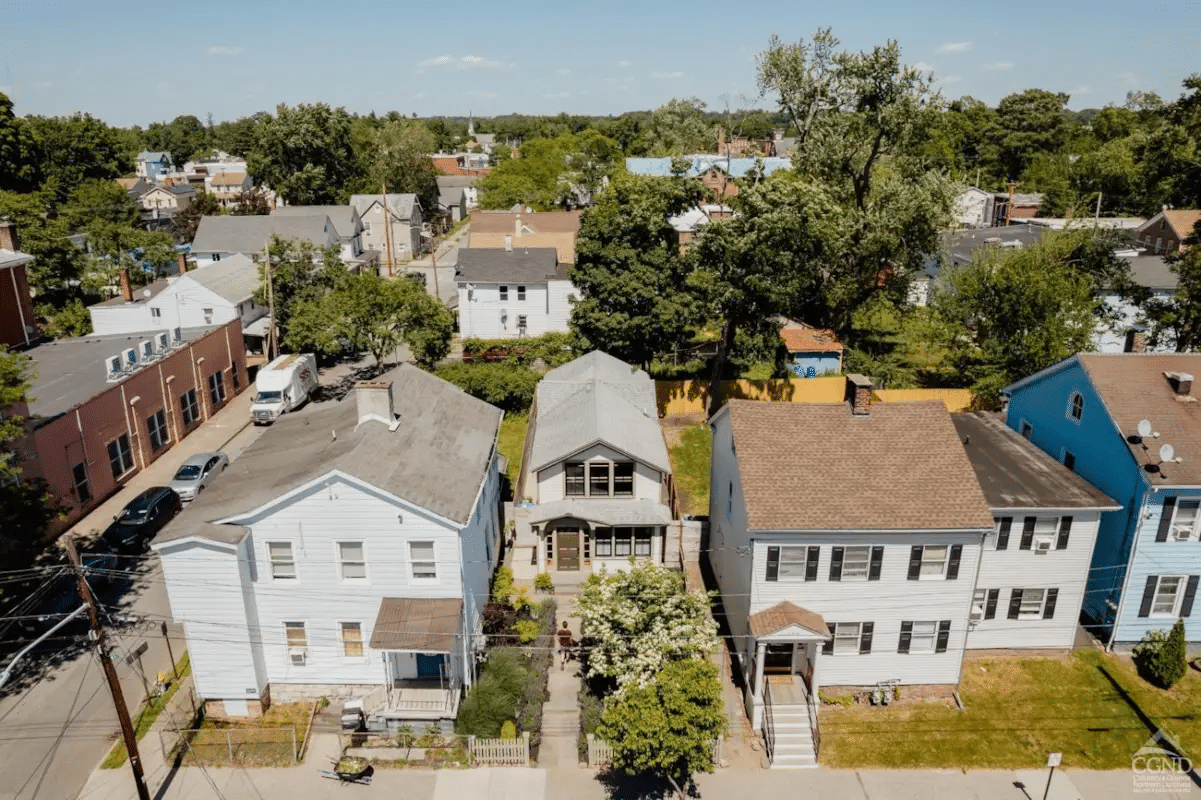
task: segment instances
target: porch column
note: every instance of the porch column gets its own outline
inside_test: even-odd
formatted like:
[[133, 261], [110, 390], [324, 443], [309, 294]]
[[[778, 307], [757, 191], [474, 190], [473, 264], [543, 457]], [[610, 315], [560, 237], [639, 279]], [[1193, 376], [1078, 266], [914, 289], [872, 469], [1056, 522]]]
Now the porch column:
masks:
[[660, 525], [657, 529], [657, 536], [652, 536], [650, 560], [654, 563], [660, 564], [664, 563], [664, 546], [668, 528]]
[[766, 645], [765, 641], [759, 640], [756, 646], [755, 676], [754, 683], [754, 695], [757, 703], [761, 703], [763, 698], [763, 685], [764, 665]]
[[538, 572], [548, 569], [546, 562], [546, 549], [545, 540], [539, 526], [532, 526], [531, 531], [534, 536], [536, 541], [535, 545], [537, 556], [538, 568]]

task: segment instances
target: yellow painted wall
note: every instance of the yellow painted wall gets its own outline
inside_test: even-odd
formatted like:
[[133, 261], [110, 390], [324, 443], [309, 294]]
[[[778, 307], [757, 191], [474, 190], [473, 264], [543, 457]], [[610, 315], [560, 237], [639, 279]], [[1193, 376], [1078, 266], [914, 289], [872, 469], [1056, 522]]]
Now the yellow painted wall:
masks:
[[[840, 402], [845, 400], [845, 377], [819, 377], [811, 379], [753, 381], [745, 380], [721, 382], [722, 400], [737, 399], [766, 400], [780, 402]], [[658, 381], [656, 385], [658, 413], [661, 417], [705, 412], [708, 384], [703, 381]], [[883, 402], [910, 402], [935, 399], [942, 400], [950, 411], [963, 411], [971, 405], [971, 391], [966, 389], [893, 389], [874, 391], [874, 397]]]

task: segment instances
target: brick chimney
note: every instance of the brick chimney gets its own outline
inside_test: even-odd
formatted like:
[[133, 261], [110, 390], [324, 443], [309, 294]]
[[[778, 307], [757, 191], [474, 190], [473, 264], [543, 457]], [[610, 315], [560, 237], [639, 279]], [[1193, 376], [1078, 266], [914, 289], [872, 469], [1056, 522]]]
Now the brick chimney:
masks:
[[396, 421], [393, 409], [392, 381], [361, 381], [356, 383], [354, 389], [359, 425], [370, 420], [378, 421], [390, 426], [394, 425]]
[[0, 221], [0, 249], [5, 249], [13, 251], [19, 250], [19, 237], [17, 231], [16, 225], [10, 221]]
[[1190, 397], [1194, 378], [1192, 374], [1184, 372], [1165, 372], [1164, 375], [1171, 385], [1175, 394], [1182, 398]]
[[871, 407], [872, 383], [869, 377], [859, 374], [847, 374], [846, 379], [846, 400], [850, 403], [852, 415], [869, 415]]
[[125, 302], [133, 302], [133, 293], [130, 281], [129, 273], [128, 269], [124, 268], [120, 270], [120, 290]]
[[179, 275], [184, 275], [188, 270], [187, 256], [185, 252], [181, 252], [177, 255]]
[[1127, 333], [1124, 351], [1128, 353], [1144, 353], [1146, 350], [1146, 332], [1144, 327], [1140, 326], [1133, 326]]

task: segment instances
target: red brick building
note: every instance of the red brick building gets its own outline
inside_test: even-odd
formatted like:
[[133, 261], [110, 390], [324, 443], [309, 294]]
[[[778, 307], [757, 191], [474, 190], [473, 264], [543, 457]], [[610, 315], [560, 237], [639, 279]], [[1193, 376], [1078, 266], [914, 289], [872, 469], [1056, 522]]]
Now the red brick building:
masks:
[[12, 223], [0, 221], [0, 345], [15, 348], [26, 348], [38, 338], [32, 300], [27, 278], [26, 265], [33, 260], [33, 256], [20, 252], [15, 227]]

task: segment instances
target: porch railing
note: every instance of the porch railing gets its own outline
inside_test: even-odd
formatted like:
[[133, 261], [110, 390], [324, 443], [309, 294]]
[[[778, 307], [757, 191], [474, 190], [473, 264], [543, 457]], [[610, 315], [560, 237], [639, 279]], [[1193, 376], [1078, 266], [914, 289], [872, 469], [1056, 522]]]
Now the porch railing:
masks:
[[[388, 693], [388, 707], [393, 710], [416, 711], [454, 711], [457, 705], [458, 699], [462, 684], [460, 678], [453, 678], [445, 688], [439, 690], [431, 687], [406, 687], [402, 686], [393, 688]], [[405, 696], [406, 692], [415, 692], [432, 693], [436, 691], [438, 694], [434, 696]]]
[[819, 719], [819, 709], [814, 692], [807, 692], [807, 700], [808, 712], [812, 737], [814, 756], [814, 760], [817, 760], [820, 752], [821, 738]]
[[765, 747], [769, 762], [774, 758], [774, 721], [772, 709], [770, 683], [764, 687], [763, 695], [764, 705], [764, 719], [763, 732], [765, 743]]

